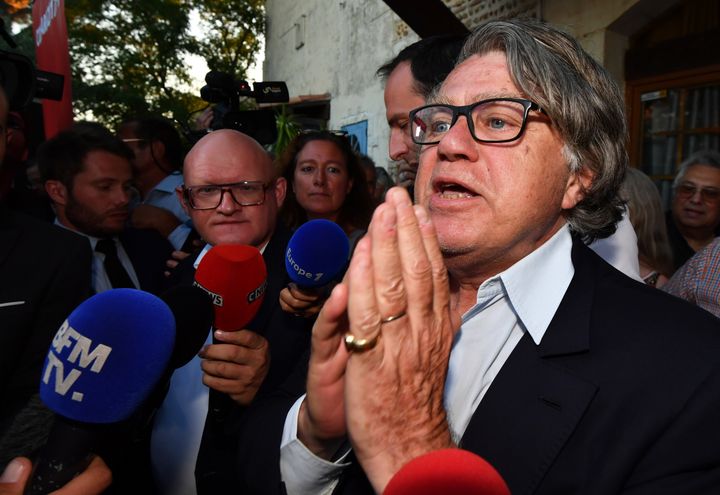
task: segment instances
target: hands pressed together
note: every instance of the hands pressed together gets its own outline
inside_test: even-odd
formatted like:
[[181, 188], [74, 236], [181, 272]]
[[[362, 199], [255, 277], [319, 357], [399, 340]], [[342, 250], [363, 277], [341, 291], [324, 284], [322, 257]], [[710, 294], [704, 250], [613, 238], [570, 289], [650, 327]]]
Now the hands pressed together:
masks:
[[348, 437], [358, 459], [377, 492], [381, 492], [393, 474], [409, 460], [429, 451], [453, 446], [442, 399], [452, 340], [460, 322], [451, 314], [447, 273], [432, 225], [426, 212], [421, 206], [413, 206], [406, 192], [399, 187], [388, 191], [386, 202], [376, 209], [367, 236], [358, 243], [344, 282], [336, 287], [321, 311], [313, 331], [311, 356], [306, 399], [301, 408], [298, 427], [298, 438], [317, 455], [329, 459], [344, 438]]

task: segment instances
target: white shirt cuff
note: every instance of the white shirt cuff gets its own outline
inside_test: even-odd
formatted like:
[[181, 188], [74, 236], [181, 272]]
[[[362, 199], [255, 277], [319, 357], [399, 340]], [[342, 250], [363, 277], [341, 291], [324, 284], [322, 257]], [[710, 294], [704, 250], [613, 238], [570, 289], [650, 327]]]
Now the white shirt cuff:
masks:
[[303, 495], [330, 494], [334, 489], [342, 472], [351, 464], [344, 462], [349, 453], [349, 448], [335, 463], [324, 460], [313, 454], [297, 437], [297, 427], [300, 407], [305, 398], [304, 394], [295, 403], [289, 411], [286, 417], [280, 449], [280, 465], [281, 477], [284, 482], [288, 495]]

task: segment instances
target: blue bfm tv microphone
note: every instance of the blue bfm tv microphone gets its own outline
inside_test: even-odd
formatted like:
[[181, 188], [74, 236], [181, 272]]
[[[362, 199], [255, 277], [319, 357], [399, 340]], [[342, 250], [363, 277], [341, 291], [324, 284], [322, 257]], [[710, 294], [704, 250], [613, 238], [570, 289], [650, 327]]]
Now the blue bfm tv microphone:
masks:
[[306, 222], [298, 228], [289, 241], [285, 259], [287, 272], [291, 280], [302, 288], [312, 288], [324, 286], [333, 280], [347, 265], [350, 247], [348, 238], [342, 229], [335, 223], [329, 220], [317, 219]]
[[47, 355], [41, 376], [40, 397], [47, 406], [57, 414], [56, 421], [47, 443], [39, 455], [27, 493], [32, 494], [48, 493], [61, 487], [87, 466], [100, 438], [108, 431], [106, 426], [128, 419], [149, 395], [164, 372], [172, 355], [175, 338], [175, 321], [171, 310], [162, 300], [149, 293], [133, 289], [114, 289], [96, 295], [82, 303], [71, 313], [55, 335]]

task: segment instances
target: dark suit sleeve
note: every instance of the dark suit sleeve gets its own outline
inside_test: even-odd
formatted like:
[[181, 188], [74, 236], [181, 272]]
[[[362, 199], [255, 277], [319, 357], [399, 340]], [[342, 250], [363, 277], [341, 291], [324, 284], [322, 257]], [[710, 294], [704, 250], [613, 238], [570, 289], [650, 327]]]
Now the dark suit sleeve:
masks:
[[238, 449], [238, 477], [242, 487], [241, 493], [273, 494], [282, 495], [285, 491], [280, 472], [280, 448], [285, 420], [288, 412], [297, 399], [304, 393], [309, 349], [294, 371], [279, 389], [257, 401], [248, 409], [242, 431], [243, 440]]
[[29, 338], [19, 360], [16, 375], [25, 378], [17, 384], [34, 390], [38, 389], [41, 368], [53, 337], [60, 325], [79, 304], [90, 295], [91, 267], [91, 253], [88, 243], [79, 237], [76, 242], [69, 242], [57, 247], [56, 255], [60, 260], [56, 265], [46, 290], [35, 306], [35, 315], [28, 333]]
[[29, 455], [42, 444], [49, 430], [49, 413], [37, 398], [42, 367], [52, 339], [60, 325], [81, 302], [90, 295], [90, 282], [91, 252], [88, 242], [83, 238], [48, 225], [34, 226], [29, 222], [21, 227], [17, 245], [0, 269], [4, 285], [1, 293], [12, 300], [23, 300], [26, 304], [3, 309], [2, 342], [0, 370], [2, 397], [0, 414], [0, 465], [15, 455]]
[[720, 365], [718, 365], [690, 398], [672, 423], [654, 445], [648, 447], [649, 453], [635, 470], [622, 493], [628, 495], [708, 495], [720, 493]]

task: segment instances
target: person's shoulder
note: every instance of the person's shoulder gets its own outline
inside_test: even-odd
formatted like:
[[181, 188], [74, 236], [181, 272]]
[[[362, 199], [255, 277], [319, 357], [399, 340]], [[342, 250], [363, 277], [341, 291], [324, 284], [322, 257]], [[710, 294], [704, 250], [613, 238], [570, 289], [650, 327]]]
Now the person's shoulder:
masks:
[[9, 219], [9, 225], [19, 230], [25, 238], [30, 242], [37, 243], [44, 249], [51, 251], [58, 251], [58, 245], [65, 246], [61, 249], [80, 249], [87, 248], [89, 251], [89, 243], [85, 237], [69, 230], [47, 222], [21, 212], [7, 212], [6, 219]]
[[139, 229], [130, 227], [123, 230], [119, 237], [124, 247], [134, 247], [141, 246], [147, 249], [152, 249], [164, 252], [171, 252], [173, 249], [171, 245], [166, 238], [165, 238], [156, 231], [151, 229]]
[[594, 273], [595, 309], [593, 313], [593, 320], [603, 326], [605, 335], [619, 335], [628, 336], [633, 341], [651, 340], [657, 342], [667, 338], [666, 342], [677, 341], [679, 346], [685, 346], [689, 349], [709, 345], [720, 345], [720, 320], [709, 313], [675, 296], [626, 276], [598, 258], [591, 261], [596, 267]]

